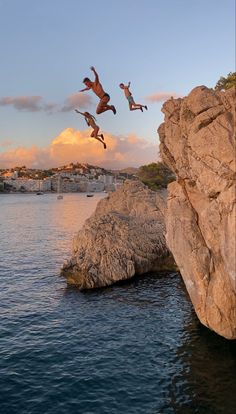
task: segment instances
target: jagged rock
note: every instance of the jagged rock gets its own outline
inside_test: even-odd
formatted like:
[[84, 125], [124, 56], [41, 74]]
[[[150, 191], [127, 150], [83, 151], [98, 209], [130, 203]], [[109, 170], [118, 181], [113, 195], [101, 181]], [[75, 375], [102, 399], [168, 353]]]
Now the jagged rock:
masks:
[[236, 255], [235, 166], [236, 168], [234, 131], [235, 125], [235, 88], [220, 93], [201, 86], [194, 89], [186, 98], [167, 101], [163, 106], [165, 121], [159, 128], [161, 158], [177, 176], [177, 181], [170, 184], [168, 188], [168, 210], [166, 218], [167, 234], [167, 243], [174, 256], [183, 278], [198, 317], [202, 323], [219, 334], [230, 339], [236, 338]]
[[137, 274], [168, 268], [174, 268], [174, 260], [166, 246], [164, 216], [166, 205], [166, 191], [156, 193], [150, 190], [138, 181], [127, 181], [123, 186], [98, 203], [95, 213], [88, 219], [73, 241], [73, 251], [72, 258], [62, 267], [62, 274], [66, 277], [69, 284], [75, 284], [81, 289], [87, 289], [106, 286], [121, 280], [128, 279]]

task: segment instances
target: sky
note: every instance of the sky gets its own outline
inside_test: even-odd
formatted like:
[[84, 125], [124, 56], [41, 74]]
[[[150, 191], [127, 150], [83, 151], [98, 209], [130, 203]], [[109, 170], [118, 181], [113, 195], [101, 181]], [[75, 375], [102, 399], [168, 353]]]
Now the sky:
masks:
[[[235, 70], [235, 5], [233, 0], [77, 0], [0, 0], [0, 169], [20, 165], [37, 168], [46, 168], [70, 162], [86, 162], [110, 168], [121, 168], [146, 164], [158, 160], [158, 141], [157, 129], [163, 121], [162, 103], [171, 96], [187, 96], [193, 88], [199, 85], [214, 87], [219, 78]], [[90, 68], [93, 64], [96, 68], [105, 91], [111, 95], [110, 103], [115, 105], [117, 112], [115, 116], [111, 111], [95, 116], [108, 144], [105, 151], [100, 143], [89, 137], [90, 131], [83, 118], [74, 112], [74, 108], [86, 110], [95, 115], [98, 99], [91, 91], [82, 93], [77, 92], [83, 87], [83, 78], [87, 76], [94, 80]], [[136, 102], [148, 105], [148, 111], [129, 111], [128, 103], [118, 84], [131, 82], [131, 89]]]

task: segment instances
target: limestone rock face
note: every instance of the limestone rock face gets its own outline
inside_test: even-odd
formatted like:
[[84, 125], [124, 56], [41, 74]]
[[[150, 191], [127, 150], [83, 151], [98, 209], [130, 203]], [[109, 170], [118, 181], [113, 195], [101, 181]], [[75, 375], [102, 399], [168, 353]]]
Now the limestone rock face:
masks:
[[231, 339], [236, 338], [236, 219], [235, 202], [236, 198], [235, 183], [236, 154], [235, 149], [235, 89], [233, 88], [225, 92], [216, 92], [205, 87], [201, 86], [194, 89], [186, 98], [167, 101], [163, 106], [165, 121], [158, 129], [161, 143], [160, 148], [162, 159], [177, 176], [177, 181], [170, 184], [168, 188], [168, 197], [166, 222], [167, 232], [167, 243], [173, 255], [181, 273], [198, 317], [202, 323], [224, 337]]
[[137, 274], [174, 267], [174, 260], [166, 245], [164, 215], [166, 207], [166, 191], [156, 193], [150, 190], [139, 181], [127, 181], [122, 187], [99, 202], [95, 212], [85, 223], [73, 240], [73, 251], [72, 258], [63, 266], [62, 273], [67, 279], [68, 283], [77, 285], [81, 289], [88, 289], [110, 285], [121, 280], [128, 279]]

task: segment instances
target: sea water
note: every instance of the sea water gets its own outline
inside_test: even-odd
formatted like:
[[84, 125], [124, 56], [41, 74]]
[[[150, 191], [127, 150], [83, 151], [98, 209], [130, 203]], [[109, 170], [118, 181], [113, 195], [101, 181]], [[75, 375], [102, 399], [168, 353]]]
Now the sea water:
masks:
[[0, 307], [1, 319], [0, 342], [0, 411], [4, 414], [111, 414], [186, 414], [198, 413], [205, 414], [230, 414], [235, 412], [236, 400], [236, 374], [235, 341], [227, 341], [202, 326], [196, 317], [179, 274], [174, 272], [149, 274], [108, 288], [81, 293], [74, 287], [68, 287], [64, 278], [60, 276], [60, 267], [70, 255], [72, 237], [94, 210], [98, 201], [105, 195], [97, 194], [90, 198], [83, 194], [64, 194], [63, 200], [57, 200], [56, 194], [41, 195], [19, 194], [0, 195]]

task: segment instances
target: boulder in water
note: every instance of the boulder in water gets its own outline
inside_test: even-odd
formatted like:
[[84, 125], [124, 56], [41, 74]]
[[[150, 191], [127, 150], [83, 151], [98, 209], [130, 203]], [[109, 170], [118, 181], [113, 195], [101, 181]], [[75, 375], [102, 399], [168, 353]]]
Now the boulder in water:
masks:
[[95, 212], [85, 223], [83, 227], [74, 238], [72, 258], [62, 267], [62, 274], [66, 277], [69, 284], [74, 284], [80, 289], [87, 289], [107, 286], [119, 281], [127, 279], [147, 272], [174, 268], [174, 260], [166, 245], [164, 216], [166, 207], [166, 190], [159, 193], [150, 190], [139, 181], [127, 181], [122, 187], [99, 202]]

